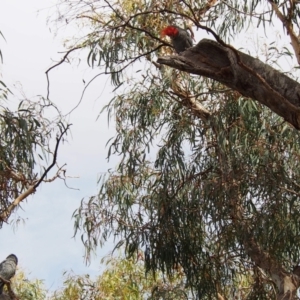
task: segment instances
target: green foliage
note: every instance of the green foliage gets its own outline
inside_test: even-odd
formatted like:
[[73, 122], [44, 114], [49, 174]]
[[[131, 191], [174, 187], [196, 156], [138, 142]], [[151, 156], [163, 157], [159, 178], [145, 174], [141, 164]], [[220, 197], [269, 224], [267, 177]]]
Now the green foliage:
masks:
[[[299, 234], [299, 132], [290, 127], [280, 118], [265, 107], [211, 80], [194, 76], [158, 65], [154, 61], [158, 55], [170, 54], [169, 44], [160, 38], [160, 31], [166, 24], [175, 23], [183, 27], [192, 24], [196, 29], [204, 25], [215, 30], [218, 35], [228, 42], [243, 36], [245, 28], [255, 25], [262, 29], [272, 29], [273, 11], [268, 1], [211, 1], [211, 5], [204, 1], [149, 1], [117, 0], [113, 2], [104, 1], [62, 1], [61, 10], [68, 9], [68, 20], [82, 20], [82, 24], [91, 27], [91, 32], [77, 41], [71, 46], [83, 46], [89, 49], [88, 61], [91, 67], [101, 67], [105, 73], [111, 75], [112, 84], [116, 86], [115, 95], [105, 110], [116, 123], [116, 136], [109, 141], [108, 157], [120, 155], [120, 163], [117, 168], [101, 178], [99, 194], [83, 202], [75, 214], [75, 230], [82, 230], [82, 237], [88, 256], [92, 250], [112, 236], [120, 239], [119, 246], [125, 243], [127, 256], [131, 257], [140, 249], [144, 250], [146, 270], [155, 273], [158, 269], [169, 276], [174, 275], [174, 266], [180, 266], [186, 275], [187, 285], [196, 292], [199, 299], [217, 299], [219, 294], [230, 299], [274, 299], [276, 292], [268, 274], [264, 274], [255, 264], [249, 244], [252, 240], [273, 259], [288, 272], [300, 261]], [[299, 10], [298, 5], [289, 7], [293, 1], [280, 1], [279, 9], [297, 27]], [[210, 117], [200, 117], [189, 103], [190, 98], [210, 112]], [[290, 57], [290, 51], [286, 48], [277, 56]]]
[[[65, 133], [69, 127], [65, 127], [61, 116], [55, 105], [48, 99], [41, 97], [34, 101], [27, 99], [20, 101], [18, 107], [14, 110], [13, 105], [8, 102], [12, 93], [3, 80], [0, 80], [0, 226], [8, 220], [13, 210], [18, 207], [21, 201], [34, 192], [39, 183], [39, 179], [44, 175], [43, 180], [46, 176], [45, 169], [49, 167], [47, 165], [48, 156], [53, 154], [53, 149], [50, 149], [50, 143], [52, 135], [58, 132]], [[50, 112], [54, 119], [48, 119], [44, 116]], [[0, 50], [0, 58], [2, 62], [2, 53]], [[0, 36], [4, 38], [1, 32]]]
[[[243, 206], [243, 215], [261, 245], [289, 268], [299, 259], [299, 234], [298, 230], [299, 214], [298, 188], [299, 172], [298, 160], [299, 146], [299, 133], [286, 125], [276, 116], [250, 100], [234, 98], [232, 92], [219, 97], [219, 103], [223, 106], [206, 125], [195, 118], [185, 118], [184, 111], [178, 120], [173, 119], [169, 129], [159, 140], [160, 147], [154, 165], [145, 159], [143, 148], [137, 146], [136, 141], [148, 132], [148, 138], [156, 134], [157, 130], [135, 125], [136, 131], [124, 133], [123, 129], [112, 143], [112, 152], [118, 152], [117, 146], [128, 155], [124, 157], [118, 170], [102, 183], [98, 197], [94, 197], [76, 212], [84, 220], [81, 224], [85, 231], [85, 245], [91, 248], [96, 247], [99, 235], [104, 242], [111, 234], [118, 233], [119, 237], [125, 241], [128, 255], [132, 255], [140, 245], [144, 246], [146, 267], [149, 271], [159, 269], [172, 275], [174, 263], [184, 266], [189, 284], [196, 287], [199, 295], [214, 294], [217, 287], [212, 282], [218, 281], [226, 291], [230, 285], [234, 288], [239, 276], [247, 271], [251, 262], [243, 246], [244, 227], [238, 227], [232, 219], [237, 205]], [[119, 128], [127, 128], [120, 124]]]
[[[176, 270], [175, 275], [171, 278], [166, 278], [160, 273], [156, 273], [155, 277], [145, 275], [143, 252], [139, 252], [138, 256], [129, 259], [121, 258], [121, 256], [114, 257], [110, 256], [103, 259], [102, 263], [105, 263], [105, 268], [101, 275], [92, 280], [89, 275], [77, 275], [71, 272], [64, 272], [64, 278], [63, 287], [53, 292], [46, 291], [42, 281], [37, 279], [32, 280], [28, 280], [26, 274], [22, 269], [18, 269], [12, 280], [11, 287], [18, 299], [27, 300], [71, 300], [81, 299], [94, 300], [117, 300], [115, 299], [124, 300], [138, 300], [142, 299], [155, 300], [170, 299], [187, 300], [190, 293], [184, 286], [185, 279], [182, 271], [180, 268]], [[6, 286], [4, 288], [4, 294], [8, 294]]]
[[94, 280], [87, 275], [81, 276], [75, 275], [71, 273], [65, 274], [64, 286], [60, 291], [56, 291], [50, 299], [55, 300], [84, 299], [91, 299], [96, 300], [100, 299], [113, 300], [131, 300], [150, 299], [154, 300], [165, 299], [187, 299], [186, 291], [182, 285], [181, 280], [183, 280], [183, 274], [179, 272], [172, 278], [164, 279], [161, 274], [156, 274], [156, 280], [151, 276], [145, 276], [143, 257], [140, 252], [138, 256], [130, 259], [114, 258], [106, 258], [106, 268], [103, 273]]
[[24, 271], [20, 269], [18, 269], [15, 276], [13, 277], [11, 286], [13, 291], [17, 296], [19, 299], [26, 300], [42, 300], [46, 299], [46, 291], [42, 281], [37, 279], [33, 280], [28, 280]]
[[0, 215], [6, 212], [8, 205], [31, 185], [37, 182], [39, 176], [37, 167], [41, 167], [40, 172], [44, 172], [43, 161], [47, 164], [48, 156], [52, 151], [49, 146], [49, 142], [53, 133], [57, 131], [60, 122], [56, 120], [51, 120], [44, 117], [47, 111], [54, 106], [47, 100], [41, 98], [38, 102], [26, 100], [20, 102], [17, 110], [13, 111], [2, 104], [0, 107], [0, 166], [0, 184], [1, 188], [0, 195]]
[[8, 95], [10, 92], [10, 91], [7, 87], [3, 81], [0, 81], [0, 99], [8, 100], [7, 99]]
[[[1, 64], [3, 61], [3, 57], [1, 49], [0, 50], [0, 60]], [[1, 36], [4, 40], [5, 39], [4, 36], [0, 30], [0, 38]]]

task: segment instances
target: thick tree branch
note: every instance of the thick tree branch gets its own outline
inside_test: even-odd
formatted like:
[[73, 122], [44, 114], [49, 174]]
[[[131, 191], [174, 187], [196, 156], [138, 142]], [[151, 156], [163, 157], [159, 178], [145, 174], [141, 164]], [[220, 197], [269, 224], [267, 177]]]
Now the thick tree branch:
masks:
[[219, 293], [217, 293], [218, 300], [225, 300], [225, 298]]
[[268, 1], [271, 5], [277, 16], [280, 20], [285, 28], [286, 28], [287, 32], [291, 39], [291, 44], [294, 50], [297, 60], [298, 64], [300, 64], [300, 42], [297, 35], [294, 30], [293, 27], [292, 20], [292, 16], [294, 8], [292, 6], [295, 4], [291, 3], [290, 4], [291, 6], [289, 10], [289, 17], [285, 17], [280, 11], [277, 4], [272, 1], [273, 0], [268, 0]]
[[239, 92], [244, 96], [252, 98], [267, 106], [273, 111], [282, 117], [296, 128], [300, 130], [300, 85], [299, 83], [257, 59], [234, 49], [229, 48], [211, 40], [203, 39], [196, 46], [187, 50], [180, 55], [173, 56], [159, 57], [158, 62], [189, 73], [196, 74], [211, 78], [218, 81]]
[[243, 208], [239, 203], [239, 198], [232, 198], [230, 202], [231, 202], [232, 211], [231, 212], [231, 218], [232, 222], [236, 228], [236, 230], [240, 230], [242, 233], [242, 239], [241, 241], [246, 252], [249, 256], [256, 266], [263, 270], [266, 274], [270, 274], [273, 282], [277, 288], [277, 300], [282, 300], [295, 299], [296, 292], [299, 287], [300, 281], [299, 277], [297, 275], [297, 270], [292, 273], [290, 273], [273, 257], [258, 244], [253, 235], [252, 227], [251, 225], [245, 216]]
[[172, 81], [172, 91], [168, 92], [170, 96], [175, 95], [181, 99], [181, 104], [191, 110], [193, 114], [204, 121], [207, 121], [211, 115], [210, 112], [197, 101], [197, 96], [195, 95], [190, 95], [189, 92], [182, 88], [181, 85], [180, 78], [179, 78], [174, 74]]

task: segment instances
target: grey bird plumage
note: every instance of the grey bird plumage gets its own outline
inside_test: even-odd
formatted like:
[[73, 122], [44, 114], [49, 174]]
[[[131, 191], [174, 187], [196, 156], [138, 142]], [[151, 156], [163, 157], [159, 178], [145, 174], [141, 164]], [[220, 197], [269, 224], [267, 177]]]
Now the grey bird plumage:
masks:
[[176, 27], [178, 30], [178, 35], [174, 37], [171, 37], [174, 47], [177, 53], [183, 52], [184, 51], [189, 48], [193, 46], [193, 42], [191, 37], [188, 31], [177, 26], [173, 26]]
[[[5, 260], [1, 262], [0, 267], [0, 277], [6, 280], [10, 280], [15, 274], [18, 262], [18, 259], [16, 255], [12, 254], [10, 254]], [[0, 294], [2, 294], [5, 283], [0, 280]]]
[[192, 38], [190, 34], [187, 30], [184, 29], [174, 25], [171, 25], [162, 30], [162, 35], [166, 35], [170, 37], [175, 50], [178, 54], [193, 46], [193, 42]]

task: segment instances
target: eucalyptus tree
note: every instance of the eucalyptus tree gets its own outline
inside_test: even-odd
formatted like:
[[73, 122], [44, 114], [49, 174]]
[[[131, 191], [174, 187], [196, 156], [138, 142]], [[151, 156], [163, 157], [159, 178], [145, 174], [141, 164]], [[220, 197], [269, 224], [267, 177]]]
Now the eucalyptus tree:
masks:
[[108, 300], [123, 299], [130, 299], [134, 300], [147, 299], [159, 300], [164, 299], [173, 299], [184, 300], [188, 299], [188, 290], [184, 288], [181, 280], [184, 276], [183, 272], [179, 272], [169, 280], [165, 280], [161, 273], [156, 273], [155, 279], [151, 276], [145, 276], [144, 267], [144, 259], [143, 255], [139, 250], [139, 253], [130, 259], [118, 257], [106, 257], [101, 261], [106, 263], [105, 270], [96, 279], [92, 279], [89, 275], [76, 275], [71, 272], [64, 274], [64, 282], [63, 287], [54, 292], [49, 299], [54, 300], [83, 299], [88, 299], [99, 300], [104, 299]]
[[[37, 279], [28, 279], [28, 274], [27, 274], [20, 268], [19, 267], [16, 273], [16, 274], [12, 280], [12, 285], [11, 283], [12, 288], [17, 296], [18, 299], [29, 300], [34, 300], [32, 299], [41, 300], [47, 299], [46, 294], [47, 296], [47, 291], [43, 283], [43, 280]], [[7, 293], [3, 293], [4, 296]]]
[[[18, 106], [12, 104], [11, 99], [16, 100], [17, 96], [13, 94], [0, 74], [0, 227], [2, 227], [3, 223], [8, 221], [11, 216], [31, 194], [35, 193], [39, 185], [43, 182], [51, 182], [58, 178], [65, 179], [65, 167], [58, 165], [57, 156], [59, 146], [61, 142], [65, 137], [70, 126], [63, 119], [58, 109], [50, 100], [40, 96], [35, 99], [29, 99], [24, 95], [18, 101]], [[56, 173], [51, 178], [47, 177], [49, 172], [52, 168], [56, 169]], [[0, 60], [2, 64], [3, 55], [0, 49]], [[18, 216], [13, 220], [19, 222], [20, 220]], [[53, 135], [56, 142], [52, 145]]]
[[[127, 255], [132, 255], [140, 248], [144, 249], [146, 272], [160, 270], [170, 276], [180, 267], [184, 272], [187, 284], [196, 294], [199, 299], [295, 299], [300, 282], [299, 262], [300, 258], [299, 210], [300, 206], [299, 126], [300, 86], [296, 80], [300, 49], [298, 36], [300, 4], [296, 1], [182, 0], [126, 0], [72, 1], [59, 1], [57, 20], [67, 25], [77, 23], [82, 30], [68, 42], [68, 50], [60, 64], [78, 49], [89, 49], [88, 63], [99, 70], [98, 76], [108, 74], [115, 88], [114, 96], [104, 110], [115, 123], [117, 134], [109, 141], [108, 158], [114, 155], [121, 157], [118, 167], [101, 178], [99, 193], [84, 201], [75, 213], [75, 230], [81, 230], [88, 257], [90, 252], [113, 236], [119, 241], [117, 247], [125, 243]], [[175, 56], [170, 42], [159, 34], [169, 24], [192, 30], [197, 34], [208, 33], [211, 38], [201, 40], [193, 47]], [[259, 59], [251, 55], [256, 37], [264, 29], [267, 52], [261, 54]], [[271, 65], [270, 52], [278, 58], [286, 58], [293, 67], [288, 74]], [[244, 53], [235, 47], [248, 31], [253, 31], [253, 44], [248, 46], [248, 53]], [[274, 41], [274, 33], [279, 31], [287, 40], [285, 47], [280, 47], [279, 40]]]

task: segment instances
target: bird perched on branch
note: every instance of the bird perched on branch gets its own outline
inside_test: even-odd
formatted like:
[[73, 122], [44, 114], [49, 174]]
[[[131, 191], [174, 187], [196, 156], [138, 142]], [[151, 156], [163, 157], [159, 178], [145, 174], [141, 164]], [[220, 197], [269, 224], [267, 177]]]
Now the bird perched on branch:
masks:
[[0, 294], [2, 294], [3, 290], [3, 288], [6, 283], [1, 280], [1, 278], [7, 281], [8, 281], [15, 275], [16, 269], [18, 263], [18, 259], [16, 255], [12, 254], [10, 254], [5, 260], [1, 262], [0, 267]]
[[165, 28], [161, 31], [161, 36], [166, 36], [166, 35], [170, 37], [174, 48], [177, 53], [180, 53], [193, 46], [193, 42], [192, 38], [193, 34], [191, 30], [192, 29], [189, 29], [192, 35], [192, 37], [188, 31], [177, 26], [170, 25]]

